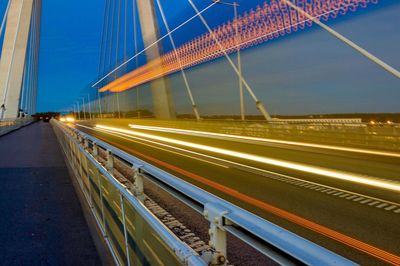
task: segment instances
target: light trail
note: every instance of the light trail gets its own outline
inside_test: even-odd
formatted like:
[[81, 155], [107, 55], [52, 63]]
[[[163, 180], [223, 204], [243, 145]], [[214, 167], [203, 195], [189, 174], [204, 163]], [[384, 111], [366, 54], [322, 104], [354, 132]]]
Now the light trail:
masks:
[[154, 163], [169, 169], [215, 189], [231, 197], [237, 198], [242, 201], [274, 215], [282, 218], [293, 223], [327, 237], [343, 244], [347, 246], [358, 250], [393, 265], [400, 265], [400, 257], [396, 255], [364, 242], [349, 236], [297, 215], [279, 208], [267, 203], [242, 193], [238, 191], [188, 171], [137, 151], [133, 149], [125, 147], [113, 141], [107, 140], [110, 144], [127, 150], [132, 154], [136, 155]]
[[269, 143], [283, 144], [290, 145], [306, 147], [333, 150], [350, 152], [367, 154], [400, 158], [400, 153], [389, 152], [383, 151], [352, 148], [319, 144], [298, 142], [290, 141], [286, 141], [274, 139], [242, 136], [202, 131], [171, 128], [151, 126], [145, 126], [139, 125], [129, 124], [129, 127], [136, 129], [141, 129], [145, 130], [162, 132], [173, 133], [185, 134], [190, 135], [194, 135], [213, 136], [225, 138], [228, 140], [231, 139], [238, 139]]
[[[290, 180], [293, 180], [308, 184], [311, 184], [315, 186], [327, 188], [332, 190], [339, 191], [360, 197], [368, 198], [375, 201], [384, 202], [391, 205], [398, 205], [397, 203], [379, 198], [368, 196], [367, 195], [341, 189], [337, 187], [328, 186], [323, 184], [305, 180], [291, 176], [286, 175], [255, 167], [224, 159], [217, 157], [212, 156], [173, 146], [163, 143], [157, 142], [150, 140], [137, 137], [123, 133], [110, 131], [105, 129], [95, 129], [104, 133], [121, 138], [130, 142], [136, 143], [175, 154], [204, 162], [228, 169], [231, 167], [220, 164], [221, 163], [224, 163], [238, 169], [246, 171], [250, 173], [255, 173], [259, 174], [271, 178], [270, 174], [271, 175], [276, 176]], [[77, 125], [80, 127], [86, 128], [90, 130], [96, 130], [91, 127], [86, 126], [79, 124]], [[220, 163], [217, 163], [206, 160], [201, 159], [195, 156], [209, 159], [220, 162]], [[190, 156], [184, 153], [192, 154], [193, 156]], [[147, 144], [148, 143], [156, 144], [155, 145]], [[108, 141], [106, 138], [102, 140]], [[176, 152], [176, 151], [180, 151], [182, 153]], [[177, 150], [173, 151], [169, 149]], [[274, 179], [277, 180], [282, 180], [280, 179]], [[160, 148], [165, 147], [167, 148]]]
[[205, 145], [163, 137], [140, 132], [118, 128], [100, 125], [96, 125], [96, 128], [102, 129], [106, 129], [111, 131], [118, 132], [141, 137], [174, 144], [214, 153], [224, 155], [256, 162], [280, 167], [293, 170], [324, 176], [331, 178], [337, 179], [384, 189], [400, 192], [400, 184], [393, 182], [382, 181], [377, 178], [373, 177], [360, 175], [334, 170], [318, 167], [275, 159], [251, 154], [235, 151]]
[[[313, 21], [302, 13], [278, 1], [265, 1], [261, 6], [244, 14], [236, 21], [230, 21], [213, 29], [212, 34], [207, 32], [188, 42], [179, 47], [174, 51], [169, 52], [163, 55], [158, 59], [148, 63], [103, 86], [99, 91], [102, 92], [106, 91], [119, 92], [127, 90], [166, 75], [221, 57], [226, 53], [236, 52], [238, 48], [245, 49], [258, 44], [278, 38], [287, 34], [312, 26]], [[354, 12], [358, 9], [363, 8], [372, 3], [377, 3], [377, 1], [357, 0], [339, 0], [334, 2], [314, 0], [309, 3], [299, 3], [298, 8], [302, 10], [315, 20], [325, 20], [334, 19], [339, 15], [344, 15], [349, 12]], [[239, 26], [239, 37], [236, 36], [236, 30], [233, 26], [236, 22]], [[217, 42], [213, 37], [217, 38]]]
[[[202, 159], [196, 157], [181, 153], [169, 150], [164, 148], [159, 147], [157, 146], [161, 146], [192, 154], [203, 157], [208, 158], [215, 160], [226, 162], [226, 160], [221, 159], [214, 157], [187, 150], [169, 145], [137, 137], [134, 137], [130, 135], [122, 133], [116, 133], [112, 131], [105, 129], [96, 129], [102, 132], [115, 136], [117, 136], [122, 139], [142, 145], [168, 152], [181, 156], [188, 157], [188, 158], [200, 161], [220, 167], [227, 169], [231, 167], [217, 163]], [[92, 130], [93, 130], [93, 128], [79, 124], [77, 125], [80, 127], [86, 128]], [[143, 142], [146, 142], [154, 144], [156, 145], [154, 145], [148, 144]]]

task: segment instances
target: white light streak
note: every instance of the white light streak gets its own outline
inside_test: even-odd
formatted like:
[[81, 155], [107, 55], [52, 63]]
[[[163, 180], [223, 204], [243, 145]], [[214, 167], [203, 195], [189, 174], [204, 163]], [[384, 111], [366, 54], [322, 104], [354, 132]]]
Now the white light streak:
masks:
[[318, 167], [275, 159], [251, 154], [235, 151], [205, 145], [163, 137], [140, 132], [118, 128], [100, 125], [96, 125], [96, 128], [108, 130], [151, 139], [183, 146], [205, 151], [246, 160], [280, 167], [293, 170], [319, 175], [341, 180], [352, 182], [395, 191], [400, 192], [400, 184], [393, 182], [384, 181], [374, 177], [359, 175], [351, 173]]
[[150, 126], [146, 126], [129, 124], [129, 127], [136, 129], [140, 129], [145, 130], [162, 132], [183, 134], [192, 135], [199, 135], [220, 137], [228, 139], [237, 139], [269, 143], [283, 144], [290, 145], [307, 147], [314, 148], [342, 151], [375, 155], [383, 156], [396, 157], [400, 158], [400, 153], [390, 152], [375, 150], [362, 149], [345, 147], [335, 146], [319, 144], [288, 141], [274, 139], [243, 136], [218, 133], [204, 131], [190, 130]]

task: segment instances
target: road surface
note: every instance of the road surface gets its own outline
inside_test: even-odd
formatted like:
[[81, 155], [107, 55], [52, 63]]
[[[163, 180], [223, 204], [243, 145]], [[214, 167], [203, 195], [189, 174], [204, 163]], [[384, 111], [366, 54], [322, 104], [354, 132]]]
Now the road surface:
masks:
[[386, 263], [400, 263], [400, 194], [400, 154], [379, 152], [375, 150], [349, 150], [344, 147], [322, 147], [289, 143], [275, 143], [206, 134], [196, 134], [186, 131], [174, 131], [161, 128], [133, 128], [126, 124], [98, 121], [100, 122], [78, 122], [76, 127], [83, 131], [153, 164], [189, 182], [221, 197], [335, 252], [364, 265], [378, 265]]

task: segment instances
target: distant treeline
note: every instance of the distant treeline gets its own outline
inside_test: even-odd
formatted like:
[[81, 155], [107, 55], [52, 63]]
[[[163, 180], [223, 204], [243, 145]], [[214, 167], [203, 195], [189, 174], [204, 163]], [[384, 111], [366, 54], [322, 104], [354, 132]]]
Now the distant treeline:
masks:
[[[370, 121], [386, 123], [388, 121], [395, 123], [400, 123], [400, 113], [342, 113], [340, 114], [320, 114], [298, 115], [273, 115], [272, 118], [285, 119], [309, 119], [316, 118], [314, 119], [333, 118], [361, 118], [363, 122], [370, 122]], [[223, 120], [230, 119], [239, 120], [241, 116], [216, 115], [211, 116], [202, 116], [202, 118], [207, 119], [219, 119]], [[264, 120], [263, 116], [257, 115], [247, 115], [245, 120]], [[194, 116], [189, 114], [183, 115], [178, 115], [178, 118], [184, 118], [188, 119], [190, 118], [194, 118]]]
[[60, 112], [40, 112], [42, 113], [37, 113], [31, 116], [37, 119], [40, 119], [40, 117], [58, 118], [60, 116]]
[[[400, 113], [342, 113], [340, 114], [320, 114], [298, 115], [273, 115], [272, 118], [285, 119], [309, 119], [316, 118], [314, 119], [333, 118], [361, 118], [363, 122], [370, 122], [370, 121], [386, 123], [388, 121], [395, 123], [400, 123]], [[121, 112], [121, 118], [134, 118], [138, 117], [145, 118], [150, 118], [154, 117], [152, 112], [148, 110], [136, 110], [138, 111]], [[240, 120], [240, 116], [218, 115], [213, 115], [211, 116], [202, 116], [203, 119], [228, 120]], [[58, 112], [47, 112], [43, 113], [38, 113], [32, 116], [34, 117], [39, 118], [45, 116], [58, 118], [61, 114]], [[263, 116], [257, 115], [246, 115], [246, 120], [264, 120]], [[195, 119], [194, 115], [190, 114], [178, 114], [177, 117], [181, 119]], [[103, 116], [106, 117], [112, 117], [117, 118], [119, 113], [104, 113]], [[87, 117], [90, 113], [86, 113]]]

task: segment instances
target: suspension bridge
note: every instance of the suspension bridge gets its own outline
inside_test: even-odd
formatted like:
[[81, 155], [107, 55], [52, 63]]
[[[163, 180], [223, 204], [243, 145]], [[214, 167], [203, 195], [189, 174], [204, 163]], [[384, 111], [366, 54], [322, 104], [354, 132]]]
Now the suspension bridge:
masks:
[[[380, 57], [357, 41], [339, 30], [335, 23], [356, 20], [383, 8], [380, 0], [325, 0], [207, 1], [181, 0], [179, 4], [161, 0], [104, 0], [102, 18], [97, 75], [87, 88], [81, 88], [79, 98], [67, 103], [65, 112], [46, 123], [37, 121], [51, 119], [48, 115], [35, 116], [38, 92], [39, 55], [42, 9], [42, 0], [8, 0], [5, 5], [0, 30], [2, 45], [0, 64], [0, 176], [3, 186], [1, 210], [7, 214], [1, 219], [3, 244], [0, 257], [7, 264], [36, 264], [175, 265], [388, 265], [400, 265], [399, 219], [400, 211], [400, 129], [397, 114], [389, 118], [372, 120], [368, 114], [303, 116], [279, 116], [272, 112], [272, 99], [265, 96], [263, 71], [255, 73], [248, 71], [259, 56], [263, 61], [266, 47], [283, 45], [287, 41], [318, 30], [381, 75], [391, 84], [399, 84], [400, 73], [393, 62]], [[204, 98], [217, 103], [218, 107], [211, 111]], [[199, 87], [198, 80], [208, 80], [216, 84]], [[217, 98], [203, 95], [224, 90]], [[400, 8], [396, 2], [387, 8]], [[235, 102], [227, 104], [232, 94]]]

